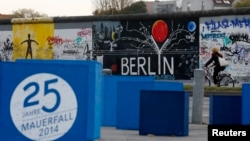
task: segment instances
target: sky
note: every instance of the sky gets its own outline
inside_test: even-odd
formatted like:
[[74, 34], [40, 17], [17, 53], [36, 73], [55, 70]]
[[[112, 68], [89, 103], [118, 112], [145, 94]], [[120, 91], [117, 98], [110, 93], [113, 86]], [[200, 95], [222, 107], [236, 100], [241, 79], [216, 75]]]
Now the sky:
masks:
[[[49, 16], [49, 17], [60, 16], [83, 16], [92, 15], [92, 13], [95, 9], [95, 0], [6, 0], [1, 2], [0, 7], [0, 14], [12, 14], [14, 10], [15, 11], [21, 9], [31, 9], [41, 14], [45, 14]], [[144, 0], [147, 1], [154, 1], [152, 0]]]
[[77, 16], [92, 15], [92, 10], [93, 12], [95, 8], [94, 5], [94, 1], [96, 0], [6, 0], [0, 3], [0, 13], [3, 14], [12, 14], [14, 10], [15, 11], [17, 10], [26, 8], [27, 9], [31, 9], [42, 14], [45, 14], [49, 16]]

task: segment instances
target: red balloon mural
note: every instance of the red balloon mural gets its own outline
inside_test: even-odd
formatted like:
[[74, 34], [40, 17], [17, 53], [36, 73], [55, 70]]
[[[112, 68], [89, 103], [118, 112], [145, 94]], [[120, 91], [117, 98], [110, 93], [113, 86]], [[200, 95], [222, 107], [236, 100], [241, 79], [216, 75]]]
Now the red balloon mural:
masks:
[[168, 35], [168, 27], [165, 21], [161, 20], [156, 20], [158, 21], [154, 22], [152, 29], [152, 35], [155, 41], [160, 43], [166, 40], [166, 39]]

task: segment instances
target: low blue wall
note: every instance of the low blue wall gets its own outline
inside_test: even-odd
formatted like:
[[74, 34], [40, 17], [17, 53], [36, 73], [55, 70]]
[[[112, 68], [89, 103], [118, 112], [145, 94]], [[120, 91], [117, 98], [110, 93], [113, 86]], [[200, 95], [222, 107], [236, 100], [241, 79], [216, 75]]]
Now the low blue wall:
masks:
[[241, 124], [242, 110], [241, 106], [242, 98], [241, 96], [237, 96], [219, 95], [213, 95], [211, 96], [210, 97], [209, 122], [209, 124]]
[[143, 81], [137, 82], [125, 81], [127, 82], [119, 82], [117, 86], [118, 91], [117, 100], [117, 106], [116, 125], [117, 129], [139, 130], [139, 112], [140, 98], [140, 94], [141, 90], [167, 90], [169, 91], [173, 90], [179, 91], [184, 90], [184, 88], [183, 83], [177, 82], [157, 81], [147, 82]]
[[6, 141], [23, 140], [58, 140], [62, 141], [75, 140], [80, 140], [85, 141], [100, 139], [101, 119], [102, 115], [101, 111], [102, 101], [102, 67], [100, 63], [92, 61], [64, 61], [22, 60], [18, 60], [15, 62], [0, 62], [0, 79], [0, 137]]
[[242, 124], [246, 125], [250, 125], [250, 83], [243, 83], [242, 86]]
[[151, 134], [155, 135], [168, 136], [172, 135], [179, 136], [188, 136], [189, 124], [189, 94], [184, 91], [168, 91], [148, 90], [142, 90], [140, 94], [140, 103], [139, 134], [142, 135], [146, 135]]
[[[103, 108], [103, 115], [102, 126], [108, 126], [115, 127], [116, 125], [117, 107], [117, 97], [118, 93], [117, 91], [118, 83], [121, 82], [125, 81], [136, 82], [152, 82], [154, 81], [154, 77], [150, 76], [105, 76], [104, 74], [104, 88], [103, 97], [104, 101]], [[126, 88], [129, 89], [129, 87]]]

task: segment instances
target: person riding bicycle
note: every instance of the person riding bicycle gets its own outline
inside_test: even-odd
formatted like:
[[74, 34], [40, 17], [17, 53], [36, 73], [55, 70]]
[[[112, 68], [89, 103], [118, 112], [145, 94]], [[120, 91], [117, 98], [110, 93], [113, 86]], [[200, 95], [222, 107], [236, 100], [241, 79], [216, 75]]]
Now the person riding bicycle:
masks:
[[214, 65], [213, 77], [213, 81], [216, 86], [218, 81], [217, 77], [219, 73], [219, 72], [224, 71], [226, 67], [220, 66], [219, 59], [220, 56], [222, 58], [223, 56], [220, 52], [219, 54], [218, 48], [214, 47], [213, 46], [212, 51], [211, 58], [205, 63], [204, 67], [210, 66], [209, 65], [213, 62], [214, 62], [213, 66]]

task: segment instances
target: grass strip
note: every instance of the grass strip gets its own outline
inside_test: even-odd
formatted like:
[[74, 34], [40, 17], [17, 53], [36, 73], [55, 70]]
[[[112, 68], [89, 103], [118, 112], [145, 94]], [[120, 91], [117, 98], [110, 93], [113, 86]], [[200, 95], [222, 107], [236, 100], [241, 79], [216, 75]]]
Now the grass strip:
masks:
[[[204, 91], [220, 91], [227, 92], [231, 92], [234, 91], [232, 92], [242, 91], [242, 88], [240, 87], [224, 87], [210, 86], [205, 86], [204, 89]], [[191, 91], [189, 90], [193, 90], [193, 85], [191, 85], [185, 84], [184, 86], [184, 90]]]

